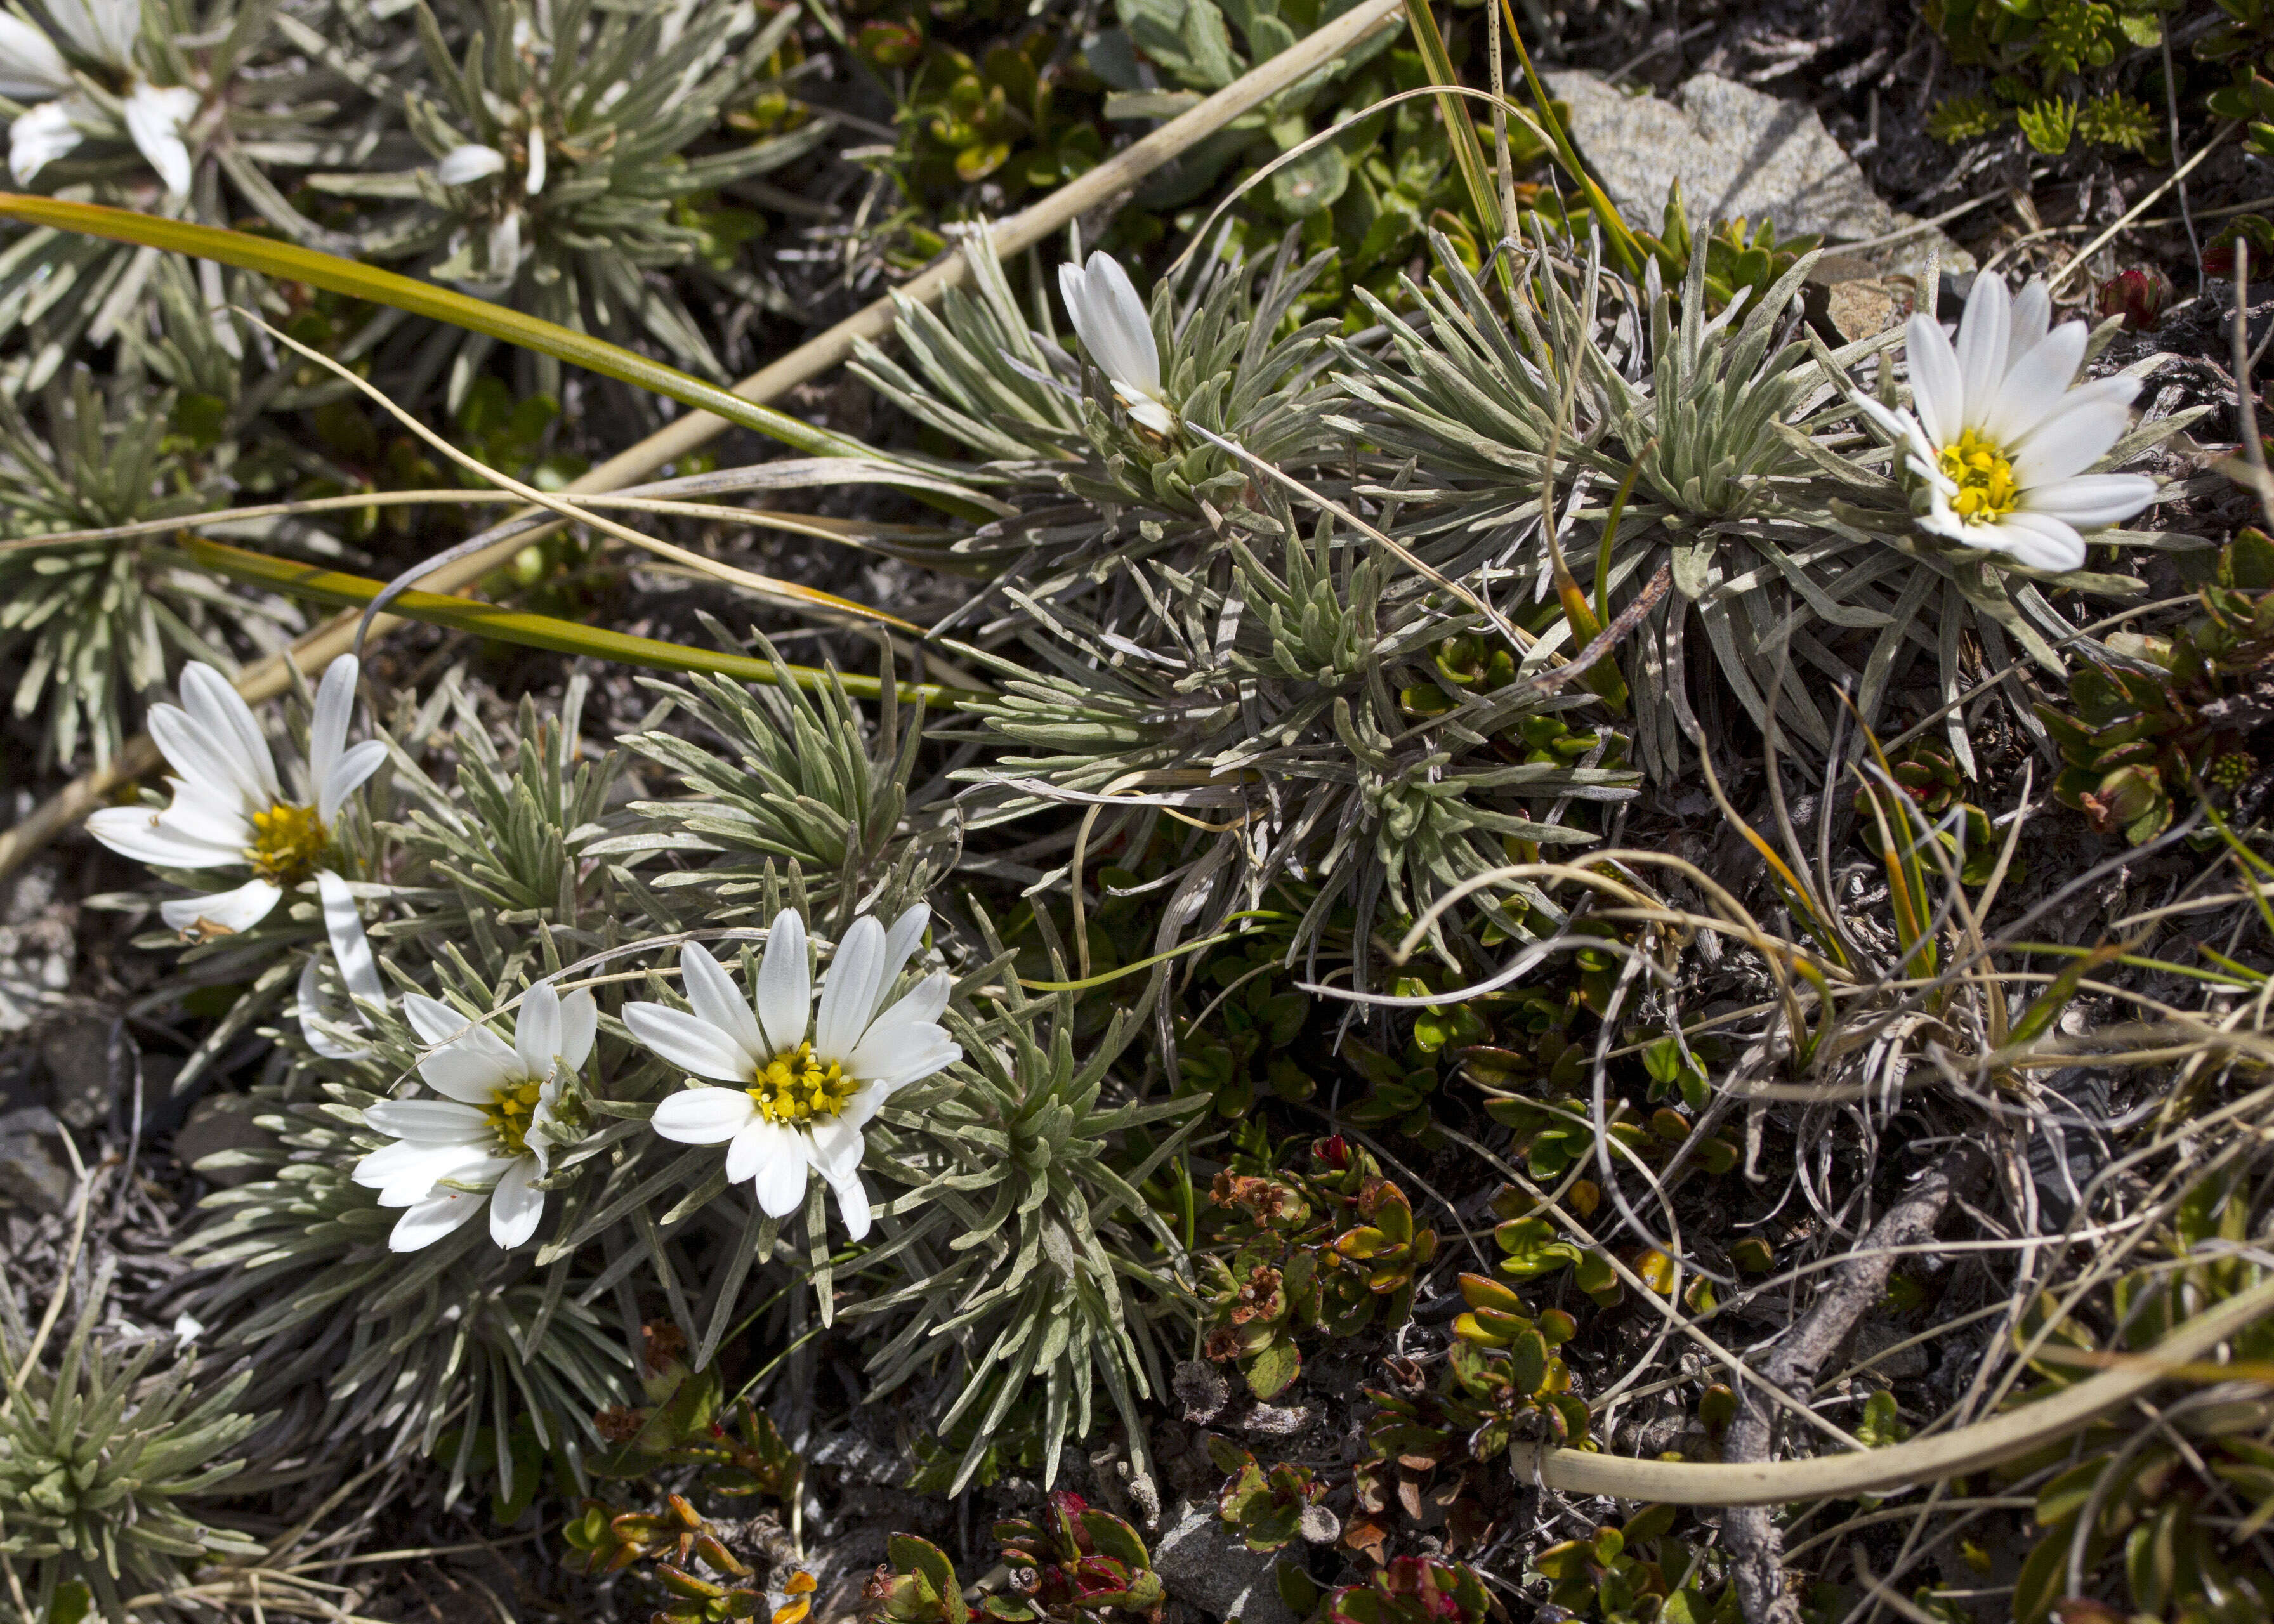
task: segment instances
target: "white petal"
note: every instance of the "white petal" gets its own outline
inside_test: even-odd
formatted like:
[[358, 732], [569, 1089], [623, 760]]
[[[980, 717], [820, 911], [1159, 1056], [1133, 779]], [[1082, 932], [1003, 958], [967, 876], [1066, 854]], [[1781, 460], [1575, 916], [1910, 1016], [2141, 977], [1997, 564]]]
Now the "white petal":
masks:
[[1102, 253], [1093, 255], [1088, 272], [1070, 266], [1061, 267], [1060, 288], [1081, 342], [1096, 365], [1130, 391], [1141, 396], [1158, 387], [1157, 349], [1154, 347], [1148, 323], [1145, 325], [1142, 349], [1121, 316], [1112, 309], [1108, 286], [1098, 267], [1114, 263]]
[[177, 932], [193, 932], [201, 938], [239, 933], [250, 929], [268, 915], [283, 893], [267, 879], [256, 878], [233, 890], [166, 900], [160, 904], [160, 914], [166, 925]]
[[591, 990], [583, 988], [561, 1001], [561, 1031], [559, 1056], [562, 1064], [572, 1071], [581, 1070], [591, 1054], [595, 1041], [597, 1026], [597, 1004]]
[[734, 1038], [693, 1015], [653, 1002], [636, 1002], [625, 1006], [621, 1018], [637, 1040], [669, 1063], [697, 1076], [740, 1086], [747, 1084], [753, 1072], [751, 1062]]
[[724, 1171], [729, 1183], [741, 1183], [753, 1178], [761, 1169], [769, 1148], [779, 1149], [778, 1136], [786, 1132], [777, 1124], [772, 1123], [754, 1113], [729, 1141]]
[[1947, 499], [1950, 492], [1939, 485], [1931, 492], [1930, 511], [1917, 519], [1920, 526], [1932, 533], [1969, 545], [1976, 545], [1975, 532], [1985, 527], [1974, 525], [1960, 516], [1949, 507]]
[[530, 989], [521, 1001], [515, 1032], [514, 1046], [523, 1077], [539, 1079], [548, 1077], [561, 1051], [561, 1026], [560, 998], [549, 982], [540, 982]]
[[895, 1091], [936, 1073], [961, 1057], [960, 1046], [948, 1037], [941, 1027], [933, 1026], [915, 1027], [912, 1036], [919, 1041], [902, 1047], [894, 1056], [895, 1064], [875, 1074], [873, 1080], [889, 1091]]
[[164, 823], [172, 831], [219, 849], [237, 853], [240, 861], [245, 849], [254, 843], [255, 830], [247, 816], [244, 798], [233, 788], [207, 786], [171, 777], [166, 780], [173, 797], [162, 814]]
[[935, 1022], [947, 1006], [953, 980], [945, 970], [935, 970], [915, 984], [908, 992], [878, 1015], [871, 1026], [871, 1033], [880, 1028], [907, 1024]]
[[2066, 522], [2081, 529], [2097, 529], [2128, 519], [2156, 501], [2159, 491], [2156, 480], [2137, 475], [2087, 475], [2070, 478], [2055, 485], [2029, 490], [2024, 493], [2025, 511]]
[[243, 781], [248, 786], [250, 797], [271, 802], [282, 799], [269, 747], [249, 705], [226, 677], [209, 665], [193, 662], [184, 666], [180, 680], [180, 691], [185, 713], [217, 743], [228, 748], [240, 763]]
[[488, 146], [471, 143], [459, 146], [443, 157], [436, 166], [437, 178], [445, 185], [463, 185], [502, 171], [508, 164], [503, 153]]
[[440, 1094], [469, 1105], [487, 1107], [500, 1087], [521, 1080], [523, 1076], [516, 1052], [493, 1031], [450, 1008], [418, 994], [405, 996], [404, 1005], [414, 1028], [427, 1042], [440, 1044], [421, 1056], [417, 1063], [422, 1079]]
[[124, 119], [130, 136], [163, 184], [169, 197], [185, 197], [192, 183], [192, 161], [183, 138], [188, 124], [200, 109], [199, 93], [184, 86], [162, 87], [138, 81], [124, 102]]
[[1955, 356], [1939, 323], [1924, 313], [1912, 315], [1907, 326], [1907, 357], [1913, 395], [1912, 410], [1931, 442], [1938, 446], [1956, 439], [1963, 425], [1962, 417], [1965, 405], [1962, 378]]
[[388, 1245], [391, 1252], [406, 1252], [419, 1250], [451, 1234], [482, 1211], [484, 1196], [472, 1192], [443, 1190], [409, 1207], [390, 1234]]
[[2056, 482], [2091, 468], [2105, 457], [2128, 425], [2130, 390], [2101, 390], [2097, 383], [2074, 391], [2057, 411], [2041, 422], [2011, 453], [2016, 483], [2023, 488]]
[[425, 1043], [431, 1045], [448, 1043], [470, 1027], [469, 1019], [452, 1008], [422, 994], [410, 993], [404, 996], [403, 1009], [410, 1025]]
[[522, 258], [522, 214], [516, 207], [491, 226], [487, 236], [486, 252], [489, 280], [494, 282], [510, 281]]
[[547, 156], [544, 136], [541, 127], [531, 126], [528, 146], [529, 152], [525, 180], [525, 195], [535, 199], [542, 191], [546, 181]]
[[431, 1148], [395, 1140], [361, 1158], [351, 1171], [352, 1182], [367, 1188], [384, 1188], [407, 1169], [425, 1164]]
[[828, 1176], [841, 1175], [857, 1167], [865, 1151], [864, 1140], [859, 1130], [841, 1117], [818, 1117], [809, 1124], [802, 1148], [812, 1167]]
[[355, 899], [346, 883], [334, 872], [323, 869], [316, 876], [327, 935], [344, 984], [352, 997], [384, 1006], [388, 1002]]
[[1856, 395], [1854, 403], [1915, 462], [1923, 456], [1931, 461], [1934, 453], [1920, 425], [1909, 410], [1888, 407], [1870, 396]]
[[243, 850], [219, 847], [167, 825], [162, 813], [144, 807], [102, 808], [87, 818], [87, 831], [109, 849], [154, 867], [198, 868], [244, 863]]
[[1969, 426], [1977, 426], [1999, 445], [2014, 445], [2061, 407], [2082, 362], [2088, 335], [2082, 322], [2069, 322], [2054, 328], [2041, 342], [2014, 357], [1992, 403], [1984, 410], [1977, 409]]
[[491, 1194], [489, 1209], [491, 1234], [496, 1244], [509, 1251], [526, 1242], [534, 1233], [543, 1214], [544, 1194], [530, 1184], [536, 1168], [532, 1159], [520, 1158], [502, 1175]]
[[121, 70], [130, 65], [142, 26], [142, 12], [139, 0], [48, 0], [48, 12], [85, 53]]
[[764, 1035], [767, 1054], [794, 1052], [805, 1039], [812, 1014], [809, 944], [803, 920], [794, 910], [784, 909], [772, 921], [755, 987], [755, 1013]]
[[1108, 375], [1148, 395], [1157, 395], [1161, 386], [1157, 346], [1147, 311], [1125, 269], [1111, 255], [1094, 252], [1087, 264], [1086, 289], [1094, 329], [1082, 334]]
[[2052, 306], [2048, 286], [2041, 280], [2032, 280], [2013, 300], [2010, 321], [2007, 355], [2009, 363], [2043, 341], [2050, 327]]
[[365, 741], [345, 750], [328, 773], [316, 777], [319, 816], [328, 825], [335, 822], [346, 799], [375, 772], [387, 758], [388, 748], [382, 741]]
[[835, 1197], [849, 1239], [857, 1242], [865, 1238], [871, 1227], [872, 1210], [857, 1168], [840, 1176], [824, 1174]]
[[380, 1190], [378, 1204], [383, 1207], [407, 1207], [433, 1195], [438, 1180], [455, 1179], [486, 1166], [490, 1159], [484, 1146], [464, 1144], [443, 1146], [398, 1141], [362, 1159], [353, 1175], [357, 1183]]
[[785, 1217], [795, 1212], [802, 1204], [807, 1185], [809, 1166], [802, 1135], [776, 1123], [759, 1123], [753, 1126], [763, 1130], [754, 1153], [755, 1169], [752, 1191], [762, 1210], [770, 1217]]
[[0, 94], [26, 103], [63, 94], [75, 87], [70, 67], [45, 34], [12, 14], [0, 10]]
[[2009, 554], [2024, 566], [2049, 572], [2064, 572], [2082, 568], [2087, 557], [2083, 540], [2074, 527], [2057, 518], [2017, 511], [1995, 526], [1977, 528], [1988, 533], [1975, 539], [1974, 545]]
[[324, 673], [317, 692], [311, 722], [309, 765], [312, 779], [320, 786], [329, 778], [343, 750], [350, 721], [360, 663], [353, 654], [337, 657]]
[[471, 1105], [444, 1101], [416, 1100], [386, 1100], [365, 1108], [365, 1124], [374, 1131], [399, 1139], [423, 1146], [486, 1146], [493, 1137], [484, 1113]]
[[716, 959], [700, 944], [689, 942], [682, 947], [681, 956], [682, 989], [695, 1016], [734, 1043], [742, 1053], [746, 1064], [740, 1075], [747, 1077], [770, 1053], [749, 1003]]
[[2002, 278], [1985, 274], [1977, 276], [1961, 321], [1955, 351], [1962, 376], [1963, 399], [1969, 410], [1994, 399], [2007, 365], [2010, 316], [2010, 300]]
[[1173, 429], [1174, 418], [1167, 408], [1148, 397], [1141, 395], [1133, 399], [1124, 395], [1124, 403], [1132, 419], [1157, 433], [1167, 434]]
[[183, 778], [217, 802], [234, 797], [247, 808], [264, 811], [277, 800], [262, 787], [232, 734], [215, 733], [178, 707], [161, 703], [152, 708], [147, 718], [148, 730], [164, 757]]
[[15, 119], [9, 129], [9, 169], [18, 185], [28, 184], [46, 165], [72, 153], [86, 138], [73, 113], [91, 113], [94, 110], [76, 97], [42, 102]]
[[707, 1144], [727, 1142], [749, 1124], [757, 1110], [754, 1103], [742, 1089], [697, 1086], [669, 1095], [658, 1103], [651, 1125], [660, 1137], [680, 1143]]
[[898, 1071], [915, 1051], [945, 1040], [946, 1034], [934, 1023], [945, 1007], [951, 981], [945, 971], [935, 972], [873, 1021], [849, 1055], [843, 1057], [844, 1068], [856, 1077], [870, 1079]]
[[366, 1046], [335, 1037], [321, 1022], [331, 1022], [358, 1027], [362, 1023], [351, 1017], [343, 1023], [326, 1006], [321, 995], [317, 959], [312, 956], [304, 959], [296, 987], [297, 1012], [304, 1039], [317, 1055], [337, 1060], [358, 1060], [367, 1057], [371, 1051]]
[[905, 910], [888, 929], [885, 939], [884, 983], [888, 989], [899, 978], [909, 958], [921, 944], [923, 933], [930, 921], [931, 912], [928, 905], [920, 903]]
[[872, 1019], [882, 989], [885, 933], [882, 924], [866, 914], [848, 927], [825, 977], [815, 1025], [814, 1047], [817, 1058], [840, 1061], [849, 1056]]

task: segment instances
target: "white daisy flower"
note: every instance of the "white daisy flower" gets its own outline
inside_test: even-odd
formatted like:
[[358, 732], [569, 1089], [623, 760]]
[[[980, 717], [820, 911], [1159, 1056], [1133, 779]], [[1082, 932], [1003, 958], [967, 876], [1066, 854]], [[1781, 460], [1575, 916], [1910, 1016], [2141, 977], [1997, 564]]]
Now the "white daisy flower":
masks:
[[659, 1102], [651, 1124], [660, 1137], [687, 1144], [727, 1144], [726, 1171], [730, 1181], [751, 1180], [760, 1208], [775, 1218], [794, 1213], [803, 1200], [810, 1169], [829, 1183], [851, 1238], [861, 1239], [870, 1228], [870, 1207], [858, 1172], [865, 1147], [862, 1130], [895, 1091], [934, 1074], [962, 1053], [936, 1020], [947, 1003], [951, 978], [937, 970], [888, 1008], [882, 1005], [929, 921], [929, 908], [920, 905], [902, 914], [889, 929], [866, 915], [848, 928], [825, 978], [817, 1012], [813, 1010], [805, 924], [787, 908], [772, 922], [749, 1001], [705, 949], [690, 943], [681, 951], [687, 1012], [654, 1002], [627, 1004], [622, 1019], [637, 1039], [666, 1060], [694, 1074], [689, 1087]]
[[[192, 184], [193, 163], [184, 136], [202, 102], [197, 91], [185, 86], [154, 85], [143, 78], [134, 58], [143, 24], [141, 0], [48, 0], [47, 11], [62, 37], [60, 43], [74, 55], [127, 81], [121, 98], [125, 135], [139, 148], [170, 197], [186, 196]], [[102, 109], [83, 91], [56, 40], [13, 14], [0, 11], [0, 94], [32, 105], [10, 128], [9, 169], [18, 184], [28, 184], [45, 165], [73, 151], [87, 135], [119, 132]]]
[[1173, 423], [1161, 386], [1158, 350], [1148, 312], [1123, 267], [1100, 251], [1090, 255], [1086, 269], [1069, 263], [1058, 267], [1061, 293], [1083, 347], [1111, 381], [1134, 420], [1158, 433], [1169, 433]]
[[509, 1251], [531, 1238], [542, 1217], [545, 1195], [533, 1185], [545, 1176], [559, 1126], [555, 1112], [562, 1079], [581, 1070], [594, 1044], [598, 1011], [589, 989], [561, 999], [549, 984], [540, 983], [523, 996], [510, 1045], [487, 1027], [428, 997], [409, 994], [403, 1006], [411, 1025], [432, 1048], [418, 1062], [421, 1077], [443, 1100], [386, 1100], [365, 1109], [365, 1124], [396, 1141], [362, 1158], [352, 1175], [357, 1184], [380, 1190], [380, 1206], [407, 1208], [389, 1236], [390, 1251], [420, 1250], [463, 1226], [486, 1203], [493, 1241]]
[[1906, 335], [1913, 406], [1905, 412], [1859, 396], [1870, 416], [1905, 447], [1909, 467], [1925, 490], [1929, 509], [1918, 518], [1924, 530], [1971, 548], [2003, 553], [2032, 568], [2055, 572], [2079, 569], [2087, 557], [2081, 531], [2118, 523], [2149, 507], [2157, 498], [2157, 482], [2140, 475], [2087, 474], [2124, 433], [2138, 380], [2114, 376], [2071, 387], [2082, 363], [2088, 334], [2082, 321], [2050, 328], [2051, 300], [2044, 283], [2033, 282], [2011, 298], [2000, 277], [1977, 276], [1962, 319], [1954, 348], [1939, 324], [1924, 312], [1911, 316]]
[[377, 741], [346, 746], [359, 668], [354, 656], [342, 656], [327, 669], [317, 695], [310, 737], [312, 794], [305, 801], [283, 794], [271, 750], [250, 707], [226, 678], [210, 665], [192, 662], [181, 674], [182, 708], [161, 703], [150, 711], [149, 732], [175, 772], [173, 801], [167, 808], [117, 807], [96, 810], [87, 821], [89, 832], [110, 849], [156, 868], [183, 869], [251, 868], [252, 877], [232, 890], [205, 892], [161, 904], [165, 923], [195, 940], [245, 931], [267, 916], [286, 890], [318, 878], [343, 804], [384, 761], [387, 746]]

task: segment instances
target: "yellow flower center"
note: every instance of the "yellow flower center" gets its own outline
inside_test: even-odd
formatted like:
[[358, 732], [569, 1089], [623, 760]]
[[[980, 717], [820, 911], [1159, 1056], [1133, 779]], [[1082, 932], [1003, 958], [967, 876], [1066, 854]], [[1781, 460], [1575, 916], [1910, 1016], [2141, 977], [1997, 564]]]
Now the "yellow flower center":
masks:
[[1972, 429], [1967, 429], [1954, 444], [1945, 446], [1939, 453], [1939, 470], [1959, 486], [1949, 503], [1954, 512], [1969, 523], [1992, 523], [2017, 508], [2021, 493], [2015, 481], [2010, 459], [1996, 446]]
[[313, 876], [329, 843], [329, 832], [313, 806], [296, 806], [280, 802], [251, 816], [255, 831], [254, 844], [244, 849], [247, 859], [260, 876], [283, 888], [297, 885]]
[[533, 1079], [498, 1088], [483, 1113], [506, 1154], [519, 1156], [528, 1153], [527, 1137], [539, 1098], [541, 1084]]
[[844, 1074], [839, 1063], [824, 1064], [815, 1057], [810, 1042], [804, 1042], [793, 1055], [778, 1055], [758, 1070], [746, 1091], [762, 1116], [772, 1122], [795, 1124], [839, 1115], [859, 1086], [857, 1079]]

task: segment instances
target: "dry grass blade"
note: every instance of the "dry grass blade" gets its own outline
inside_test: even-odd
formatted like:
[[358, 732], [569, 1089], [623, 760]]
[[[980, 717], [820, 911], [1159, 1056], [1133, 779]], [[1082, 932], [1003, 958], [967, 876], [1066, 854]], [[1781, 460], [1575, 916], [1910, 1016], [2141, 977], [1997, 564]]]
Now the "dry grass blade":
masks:
[[2223, 1301], [2177, 1327], [2158, 1348], [2150, 1365], [2108, 1371], [2032, 1405], [1939, 1435], [1854, 1454], [1754, 1463], [1648, 1461], [1526, 1444], [1511, 1445], [1519, 1477], [1566, 1492], [1690, 1506], [1765, 1506], [1878, 1493], [1952, 1477], [2010, 1461], [2065, 1437], [2135, 1401], [2167, 1379], [2169, 1367], [2202, 1357], [2274, 1310], [2274, 1282]]
[[813, 589], [734, 568], [593, 513], [581, 512], [576, 505], [511, 477], [457, 447], [388, 397], [386, 394], [338, 362], [302, 343], [250, 312], [239, 312], [274, 340], [353, 386], [427, 444], [461, 467], [519, 498], [565, 518], [574, 518], [614, 538], [718, 581], [790, 606], [829, 611], [852, 619], [878, 621], [919, 635], [922, 628], [889, 613]]

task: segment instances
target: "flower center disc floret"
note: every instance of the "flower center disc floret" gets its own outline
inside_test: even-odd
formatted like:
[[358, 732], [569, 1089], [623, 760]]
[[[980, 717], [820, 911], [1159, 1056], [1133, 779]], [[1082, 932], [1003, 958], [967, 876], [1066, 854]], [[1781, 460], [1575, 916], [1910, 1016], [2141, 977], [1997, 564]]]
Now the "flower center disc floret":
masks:
[[535, 1079], [498, 1088], [483, 1113], [506, 1155], [517, 1156], [528, 1154], [527, 1136], [540, 1097], [541, 1085]]
[[329, 832], [314, 805], [298, 806], [281, 802], [251, 816], [255, 843], [245, 848], [245, 857], [260, 876], [283, 888], [297, 885], [315, 875], [330, 841]]
[[858, 1079], [845, 1074], [840, 1064], [834, 1061], [825, 1064], [815, 1057], [810, 1041], [802, 1043], [794, 1054], [775, 1056], [758, 1071], [746, 1091], [761, 1116], [771, 1122], [794, 1125], [839, 1115], [859, 1088]]
[[1950, 500], [1951, 509], [1965, 522], [1987, 523], [2001, 519], [2019, 508], [2021, 492], [2014, 478], [2011, 461], [1999, 447], [1975, 430], [1968, 428], [1955, 443], [1941, 448], [1939, 460], [1941, 471], [1959, 487]]

